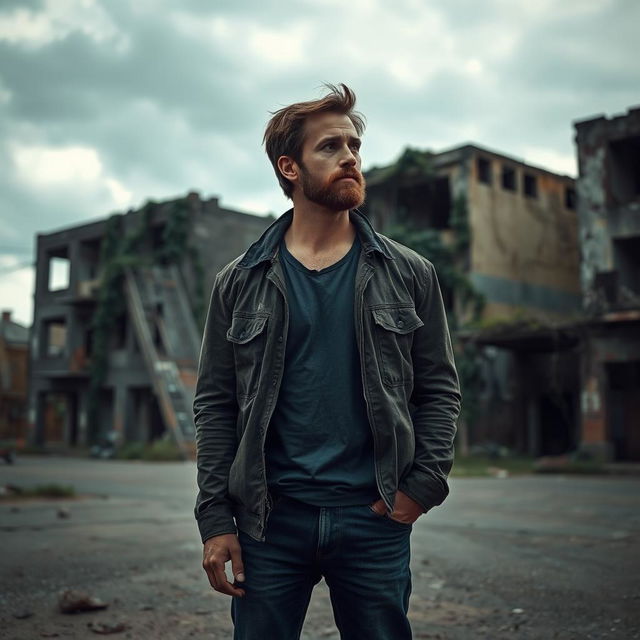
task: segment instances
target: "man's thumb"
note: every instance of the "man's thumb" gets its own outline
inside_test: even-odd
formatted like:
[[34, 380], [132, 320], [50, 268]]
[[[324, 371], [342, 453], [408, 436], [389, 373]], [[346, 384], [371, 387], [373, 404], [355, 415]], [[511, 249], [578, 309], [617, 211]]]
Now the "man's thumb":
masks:
[[232, 555], [232, 572], [236, 581], [240, 582], [244, 582], [245, 580], [244, 569], [240, 554], [241, 553], [237, 552]]

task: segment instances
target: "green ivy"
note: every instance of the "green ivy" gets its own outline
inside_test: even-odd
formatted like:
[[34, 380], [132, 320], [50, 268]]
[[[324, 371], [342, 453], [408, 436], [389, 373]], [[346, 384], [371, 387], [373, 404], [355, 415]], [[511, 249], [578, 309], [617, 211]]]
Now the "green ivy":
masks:
[[[394, 226], [386, 230], [388, 235], [397, 241], [411, 248], [432, 262], [436, 270], [442, 289], [451, 292], [460, 302], [462, 310], [471, 309], [469, 325], [478, 322], [485, 304], [485, 297], [475, 289], [467, 274], [468, 257], [471, 238], [466, 197], [462, 194], [454, 199], [450, 216], [451, 227], [454, 233], [452, 246], [444, 244], [441, 232], [433, 229], [421, 229], [406, 223]], [[482, 384], [480, 358], [477, 346], [464, 343], [456, 338], [455, 330], [460, 327], [456, 314], [448, 312], [448, 322], [452, 332], [452, 340], [456, 356], [456, 362], [463, 399], [462, 416], [470, 425], [477, 415]]]
[[[205, 315], [204, 266], [198, 250], [188, 242], [189, 232], [189, 206], [186, 200], [179, 200], [172, 204], [167, 216], [167, 222], [164, 228], [161, 245], [154, 249], [151, 236], [153, 211], [159, 206], [154, 201], [148, 201], [137, 215], [138, 221], [136, 227], [128, 233], [124, 233], [124, 217], [120, 214], [114, 214], [107, 221], [101, 249], [100, 262], [102, 275], [97, 297], [97, 306], [91, 322], [93, 337], [87, 412], [89, 425], [97, 424], [100, 407], [100, 391], [104, 386], [108, 374], [109, 342], [118, 317], [126, 310], [126, 298], [124, 294], [125, 268], [157, 264], [181, 264], [185, 257], [189, 258], [194, 276], [194, 294], [190, 298], [192, 302], [192, 312], [197, 325], [202, 329]], [[89, 436], [93, 441], [101, 435], [93, 429]]]

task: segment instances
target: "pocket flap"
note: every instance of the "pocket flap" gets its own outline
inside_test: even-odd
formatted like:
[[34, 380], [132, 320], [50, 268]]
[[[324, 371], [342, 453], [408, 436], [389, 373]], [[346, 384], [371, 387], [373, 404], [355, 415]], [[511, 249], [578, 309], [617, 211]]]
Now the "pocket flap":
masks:
[[227, 332], [226, 336], [229, 341], [240, 344], [247, 343], [257, 336], [265, 327], [268, 316], [267, 314], [257, 314], [248, 316], [232, 316], [232, 323]]
[[424, 325], [423, 321], [420, 318], [413, 307], [394, 307], [392, 308], [372, 309], [373, 316], [376, 324], [390, 331], [401, 334], [409, 333]]

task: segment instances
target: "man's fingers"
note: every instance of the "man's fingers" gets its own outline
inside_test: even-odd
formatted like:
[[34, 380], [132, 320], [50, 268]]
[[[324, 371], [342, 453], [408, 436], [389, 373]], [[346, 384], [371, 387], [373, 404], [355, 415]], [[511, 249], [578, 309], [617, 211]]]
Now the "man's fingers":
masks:
[[245, 593], [244, 590], [234, 587], [227, 579], [224, 569], [224, 565], [214, 565], [214, 574], [216, 585], [214, 589], [219, 592], [232, 596], [242, 597]]
[[384, 515], [387, 513], [387, 509], [386, 505], [382, 499], [378, 499], [372, 504], [370, 506], [371, 509], [380, 515]]
[[[236, 587], [228, 581], [225, 571], [225, 563], [230, 559], [236, 558], [235, 563], [239, 562], [240, 570], [236, 569], [235, 573], [243, 571], [240, 553], [240, 547], [236, 534], [225, 534], [208, 539], [205, 543], [203, 554], [203, 567], [214, 590], [228, 595], [241, 597], [245, 595], [245, 590]], [[236, 565], [232, 563], [232, 568]]]

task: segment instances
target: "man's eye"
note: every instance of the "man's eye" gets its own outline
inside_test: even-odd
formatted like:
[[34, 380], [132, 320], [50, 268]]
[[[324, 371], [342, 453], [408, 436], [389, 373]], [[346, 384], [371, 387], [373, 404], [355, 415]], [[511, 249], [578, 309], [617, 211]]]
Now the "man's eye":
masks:
[[328, 143], [324, 145], [323, 148], [328, 150], [332, 150], [335, 148], [335, 144], [333, 143]]

